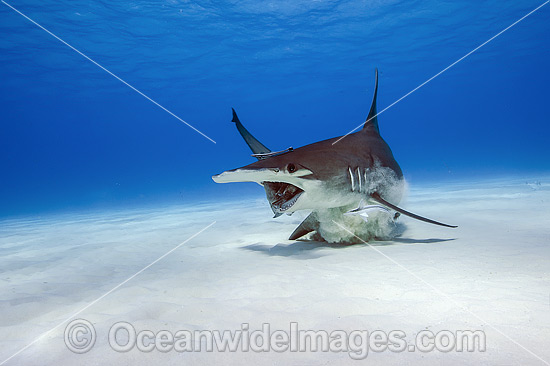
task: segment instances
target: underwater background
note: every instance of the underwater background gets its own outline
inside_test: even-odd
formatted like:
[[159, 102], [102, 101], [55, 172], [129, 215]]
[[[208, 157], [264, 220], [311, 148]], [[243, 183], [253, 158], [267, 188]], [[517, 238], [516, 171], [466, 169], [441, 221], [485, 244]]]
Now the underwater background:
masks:
[[[287, 330], [293, 322], [304, 330], [352, 332], [401, 331], [407, 347], [398, 352], [370, 350], [367, 362], [373, 365], [550, 365], [550, 209], [549, 87], [550, 83], [550, 1], [74, 1], [0, 0], [0, 365], [320, 365], [357, 365], [351, 349], [297, 352], [203, 351], [201, 339], [194, 339], [198, 349], [187, 352], [139, 349], [122, 352], [113, 347], [111, 329], [122, 320], [141, 332], [215, 331], [258, 330], [268, 323], [272, 330]], [[409, 184], [401, 208], [459, 227], [441, 227], [402, 216], [395, 225], [395, 237], [352, 245], [338, 230], [330, 233], [345, 244], [287, 239], [309, 213], [304, 210], [274, 219], [263, 188], [254, 183], [215, 184], [212, 175], [256, 161], [231, 121], [233, 107], [244, 125], [273, 152], [343, 135], [363, 124], [372, 101], [376, 68], [379, 72], [378, 119], [382, 137], [387, 141]], [[458, 338], [452, 349], [425, 351], [418, 344], [420, 333], [455, 334], [464, 330], [484, 335], [473, 350], [462, 350]], [[361, 345], [368, 350], [373, 337]]]
[[[274, 151], [299, 146], [348, 133], [364, 121], [372, 100], [375, 67], [380, 70], [378, 105], [379, 112], [540, 5], [539, 1], [42, 1], [14, 0], [0, 3], [0, 164], [2, 168], [0, 188], [0, 217], [116, 207], [195, 203], [263, 196], [263, 190], [255, 184], [216, 185], [211, 175], [255, 161], [230, 120], [233, 106], [243, 123], [257, 138]], [[390, 145], [410, 184], [443, 185], [447, 182], [497, 177], [530, 177], [548, 173], [550, 166], [549, 122], [550, 8], [547, 4], [378, 116], [382, 136]], [[9, 4], [217, 142], [205, 138], [14, 11]]]

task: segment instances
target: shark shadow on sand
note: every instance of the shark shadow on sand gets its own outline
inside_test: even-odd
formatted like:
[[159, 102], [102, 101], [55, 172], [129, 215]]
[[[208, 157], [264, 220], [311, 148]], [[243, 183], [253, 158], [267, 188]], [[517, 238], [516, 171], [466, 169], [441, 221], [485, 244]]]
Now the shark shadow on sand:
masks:
[[401, 238], [394, 238], [390, 241], [374, 241], [367, 244], [363, 243], [359, 244], [353, 243], [328, 243], [323, 241], [307, 240], [300, 239], [289, 244], [280, 243], [273, 246], [261, 243], [253, 244], [241, 247], [242, 249], [259, 253], [270, 256], [286, 257], [303, 260], [316, 259], [328, 255], [328, 252], [321, 252], [320, 249], [329, 248], [337, 250], [343, 250], [358, 245], [381, 246], [400, 245], [433, 244], [456, 240], [454, 239], [445, 239], [437, 238], [423, 239]]

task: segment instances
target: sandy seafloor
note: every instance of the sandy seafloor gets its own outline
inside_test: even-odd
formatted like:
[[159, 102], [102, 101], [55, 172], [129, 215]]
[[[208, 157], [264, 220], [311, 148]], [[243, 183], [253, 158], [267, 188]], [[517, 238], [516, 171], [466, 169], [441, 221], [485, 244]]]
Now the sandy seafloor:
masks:
[[[9, 365], [124, 365], [247, 364], [318, 365], [323, 364], [542, 365], [550, 360], [550, 177], [523, 179], [501, 179], [422, 186], [412, 184], [404, 208], [429, 217], [460, 226], [456, 229], [443, 228], [401, 217], [406, 231], [393, 241], [349, 246], [337, 246], [311, 242], [294, 242], [285, 240], [305, 215], [296, 214], [274, 220], [265, 199], [243, 202], [61, 215], [2, 220], [0, 232], [0, 362], [60, 323], [211, 223], [215, 224], [77, 315], [92, 322], [98, 334], [94, 348], [86, 354], [74, 354], [66, 348], [62, 337], [66, 322], [4, 364]], [[345, 353], [244, 352], [144, 353], [135, 350], [120, 354], [108, 347], [107, 336], [110, 326], [119, 321], [129, 321], [139, 330], [233, 330], [248, 322], [251, 329], [260, 329], [263, 322], [270, 322], [272, 330], [289, 328], [290, 322], [297, 322], [300, 329], [329, 330], [404, 330], [410, 342], [420, 330], [484, 330], [487, 342], [486, 352], [370, 352], [365, 360], [355, 362]]]

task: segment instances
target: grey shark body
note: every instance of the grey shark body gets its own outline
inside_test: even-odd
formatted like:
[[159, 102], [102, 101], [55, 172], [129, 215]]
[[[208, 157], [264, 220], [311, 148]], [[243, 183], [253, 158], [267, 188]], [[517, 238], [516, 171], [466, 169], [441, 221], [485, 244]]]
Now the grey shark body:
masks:
[[[294, 149], [289, 149], [273, 153], [245, 129], [233, 109], [233, 121], [258, 160], [254, 163], [213, 176], [213, 180], [218, 183], [241, 182], [256, 182], [264, 186], [267, 198], [276, 217], [284, 213], [290, 214], [299, 210], [311, 210], [312, 212], [290, 236], [291, 241], [311, 232], [320, 230], [323, 223], [328, 224], [335, 219], [344, 222], [347, 217], [343, 214], [362, 200], [381, 204], [393, 210], [421, 220], [445, 226], [450, 226], [415, 215], [396, 206], [402, 198], [405, 184], [402, 171], [395, 159], [389, 146], [380, 135], [377, 118], [376, 103], [378, 84], [378, 73], [376, 72], [375, 90], [370, 112], [362, 129], [355, 133], [318, 142]], [[398, 217], [393, 213], [384, 215], [389, 221]]]

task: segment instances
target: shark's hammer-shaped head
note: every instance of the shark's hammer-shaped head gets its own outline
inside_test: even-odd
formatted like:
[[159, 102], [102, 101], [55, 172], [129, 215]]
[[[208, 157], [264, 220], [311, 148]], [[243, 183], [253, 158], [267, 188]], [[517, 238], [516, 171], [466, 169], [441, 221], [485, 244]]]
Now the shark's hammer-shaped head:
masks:
[[[271, 156], [240, 168], [229, 170], [212, 177], [216, 183], [245, 182], [256, 182], [264, 186], [267, 197], [275, 216], [300, 210], [317, 210], [356, 205], [360, 198], [364, 198], [369, 194], [368, 187], [374, 185], [369, 183], [375, 174], [375, 161], [381, 160], [372, 153], [381, 149], [372, 149], [383, 143], [380, 139], [370, 139], [368, 134], [357, 133], [349, 135], [343, 142], [333, 145], [338, 138], [329, 139], [304, 146], [284, 153]], [[358, 152], [357, 146], [363, 147]], [[395, 168], [401, 173], [397, 164]]]
[[213, 180], [218, 183], [243, 182], [255, 182], [264, 186], [268, 200], [275, 215], [278, 216], [284, 213], [291, 213], [299, 209], [314, 208], [307, 204], [307, 197], [315, 193], [317, 186], [321, 183], [315, 178], [314, 167], [309, 167], [299, 159], [300, 155], [299, 151], [293, 151], [280, 155], [267, 158], [237, 169], [229, 170], [217, 175], [213, 176]]

